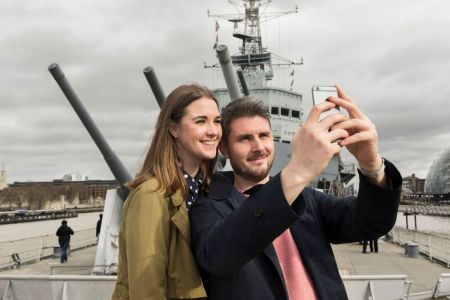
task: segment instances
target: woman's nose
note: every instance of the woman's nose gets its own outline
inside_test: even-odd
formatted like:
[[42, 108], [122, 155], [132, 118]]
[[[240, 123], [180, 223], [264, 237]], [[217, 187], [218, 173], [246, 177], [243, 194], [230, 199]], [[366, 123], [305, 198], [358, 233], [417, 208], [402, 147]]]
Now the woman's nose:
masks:
[[206, 130], [207, 135], [211, 136], [215, 136], [219, 135], [220, 129], [221, 131], [220, 125], [218, 125], [215, 123], [209, 123], [207, 127], [207, 132]]

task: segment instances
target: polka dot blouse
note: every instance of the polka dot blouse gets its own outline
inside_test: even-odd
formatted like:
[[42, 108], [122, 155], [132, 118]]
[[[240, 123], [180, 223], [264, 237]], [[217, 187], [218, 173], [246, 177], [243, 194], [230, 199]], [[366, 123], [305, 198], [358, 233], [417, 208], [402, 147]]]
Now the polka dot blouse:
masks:
[[185, 200], [187, 209], [189, 210], [190, 206], [197, 200], [199, 196], [199, 192], [201, 188], [202, 182], [202, 176], [200, 175], [201, 176], [198, 175], [194, 178], [188, 174], [185, 170], [182, 169], [182, 172], [185, 179], [187, 183], [189, 191], [189, 193]]

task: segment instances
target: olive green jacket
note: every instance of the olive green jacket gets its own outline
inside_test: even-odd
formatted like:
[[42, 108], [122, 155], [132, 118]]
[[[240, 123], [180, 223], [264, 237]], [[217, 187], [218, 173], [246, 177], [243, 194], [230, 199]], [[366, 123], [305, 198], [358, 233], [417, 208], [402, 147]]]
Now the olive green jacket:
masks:
[[202, 298], [206, 296], [197, 266], [190, 248], [190, 227], [186, 205], [180, 190], [170, 197], [165, 197], [163, 192], [157, 191], [158, 183], [156, 179], [150, 179], [131, 192], [124, 204], [122, 220], [119, 236], [119, 256], [118, 275], [115, 290], [111, 300], [150, 300]]

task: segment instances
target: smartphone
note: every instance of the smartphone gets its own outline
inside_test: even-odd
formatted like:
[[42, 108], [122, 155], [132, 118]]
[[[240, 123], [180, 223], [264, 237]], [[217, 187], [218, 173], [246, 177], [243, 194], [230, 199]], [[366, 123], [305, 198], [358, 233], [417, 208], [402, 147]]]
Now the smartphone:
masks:
[[[312, 89], [312, 93], [313, 105], [316, 105], [321, 103], [327, 99], [328, 97], [332, 96], [337, 98], [338, 94], [337, 90], [335, 86], [313, 86]], [[340, 109], [338, 105], [336, 107], [322, 113], [320, 117], [320, 120], [324, 119], [327, 115], [333, 114], [340, 113]]]

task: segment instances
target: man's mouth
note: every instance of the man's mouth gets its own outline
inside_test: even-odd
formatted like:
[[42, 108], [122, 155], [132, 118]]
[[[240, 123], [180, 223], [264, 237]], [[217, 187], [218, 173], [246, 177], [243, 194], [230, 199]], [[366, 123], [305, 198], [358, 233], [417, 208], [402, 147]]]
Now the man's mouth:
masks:
[[248, 161], [256, 161], [264, 159], [268, 156], [267, 154], [263, 154], [263, 155], [254, 156], [249, 158]]

